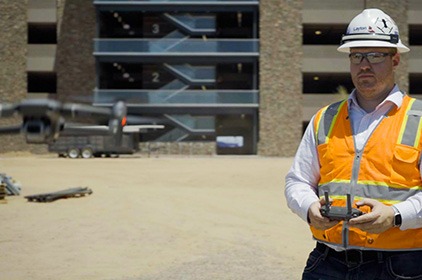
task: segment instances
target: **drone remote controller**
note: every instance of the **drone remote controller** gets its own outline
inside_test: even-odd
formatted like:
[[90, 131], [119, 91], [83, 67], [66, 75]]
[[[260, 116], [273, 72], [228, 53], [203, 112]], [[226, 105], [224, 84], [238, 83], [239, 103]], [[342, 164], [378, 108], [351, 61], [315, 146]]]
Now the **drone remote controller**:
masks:
[[350, 199], [350, 194], [347, 194], [347, 203], [346, 207], [342, 207], [332, 206], [329, 202], [329, 197], [328, 192], [324, 192], [325, 199], [326, 203], [325, 206], [320, 209], [321, 215], [328, 218], [331, 220], [341, 221], [346, 220], [346, 221], [364, 214], [363, 212], [358, 209], [354, 208], [352, 208], [351, 197]]

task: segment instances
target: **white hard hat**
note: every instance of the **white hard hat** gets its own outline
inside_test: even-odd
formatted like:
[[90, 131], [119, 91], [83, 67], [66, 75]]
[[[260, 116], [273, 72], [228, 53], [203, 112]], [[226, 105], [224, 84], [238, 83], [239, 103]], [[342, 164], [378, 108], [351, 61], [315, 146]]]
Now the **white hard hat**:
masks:
[[398, 27], [392, 18], [379, 9], [366, 9], [354, 18], [352, 20], [348, 26], [346, 33], [342, 38], [340, 47], [337, 50], [341, 52], [349, 53], [351, 47], [389, 47], [396, 48], [399, 53], [409, 52], [409, 48], [404, 45], [400, 40]]

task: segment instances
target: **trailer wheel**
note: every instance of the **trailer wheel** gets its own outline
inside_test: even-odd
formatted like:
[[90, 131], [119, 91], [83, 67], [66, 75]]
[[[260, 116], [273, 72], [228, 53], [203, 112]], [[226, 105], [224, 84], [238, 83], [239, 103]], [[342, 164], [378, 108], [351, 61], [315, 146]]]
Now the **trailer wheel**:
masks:
[[87, 147], [86, 147], [82, 149], [81, 154], [82, 158], [87, 159], [92, 157], [93, 156], [93, 152], [91, 148]]
[[79, 157], [80, 153], [79, 149], [77, 148], [69, 148], [67, 152], [68, 157], [74, 159]]

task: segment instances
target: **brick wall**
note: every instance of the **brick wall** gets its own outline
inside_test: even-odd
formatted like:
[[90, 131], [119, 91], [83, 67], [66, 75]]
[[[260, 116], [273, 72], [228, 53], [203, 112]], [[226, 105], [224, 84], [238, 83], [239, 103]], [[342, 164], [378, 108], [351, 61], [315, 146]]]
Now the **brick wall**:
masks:
[[[13, 1], [5, 0], [0, 0], [0, 27], [1, 25], [0, 40], [0, 102], [16, 102], [26, 97], [27, 87], [26, 65], [27, 57], [27, 0], [17, 0]], [[0, 153], [7, 151], [15, 151], [28, 150], [29, 148], [25, 143], [20, 135], [0, 135]], [[20, 118], [0, 119], [0, 126], [20, 123]]]
[[259, 116], [260, 120], [258, 154], [265, 156], [290, 156], [294, 155], [302, 134], [302, 75], [301, 71], [302, 57], [302, 31], [301, 12], [304, 1], [296, 1], [280, 0], [278, 1], [260, 1], [260, 111]]
[[71, 101], [77, 101], [81, 102], [88, 101], [85, 97], [92, 96], [92, 92], [95, 86], [95, 60], [93, 54], [93, 39], [95, 35], [96, 18], [95, 17], [95, 8], [92, 1], [82, 0], [74, 0], [70, 1], [60, 0], [57, 5], [58, 23], [58, 35], [56, 64], [57, 80], [57, 95], [60, 100], [68, 100], [71, 96]]

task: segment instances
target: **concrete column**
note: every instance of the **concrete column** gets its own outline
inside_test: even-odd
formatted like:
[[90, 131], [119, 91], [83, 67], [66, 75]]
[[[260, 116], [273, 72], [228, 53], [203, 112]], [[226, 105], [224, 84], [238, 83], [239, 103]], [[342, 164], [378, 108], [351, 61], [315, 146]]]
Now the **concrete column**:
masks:
[[[2, 28], [0, 35], [0, 102], [16, 102], [21, 100], [26, 97], [27, 89], [26, 60], [27, 62], [27, 0], [0, 0], [0, 25]], [[25, 150], [29, 148], [25, 144], [21, 135], [0, 135], [0, 152]], [[15, 124], [20, 124], [21, 118], [6, 119], [0, 119], [0, 126]]]
[[[377, 8], [382, 10], [386, 13], [395, 21], [399, 28], [400, 36], [402, 43], [409, 47], [408, 32], [409, 34], [408, 23], [408, 0], [403, 0], [399, 1], [393, 0], [365, 0], [365, 8]], [[401, 55], [401, 61], [399, 66], [396, 72], [396, 80], [401, 90], [408, 92], [409, 86], [408, 63], [408, 53], [406, 53]]]
[[260, 5], [260, 94], [259, 133], [258, 154], [265, 156], [294, 156], [302, 135], [302, 75], [301, 71], [302, 59], [302, 16], [303, 0], [296, 1], [280, 0], [261, 0]]
[[[95, 28], [96, 24], [95, 9], [92, 1], [80, 0], [59, 0], [58, 5], [58, 28], [57, 57], [56, 61], [57, 83], [57, 95], [60, 100], [78, 101], [82, 102], [91, 97], [95, 84], [95, 60], [93, 54], [93, 39], [95, 36]], [[78, 98], [81, 100], [74, 100], [81, 96], [89, 98]]]

